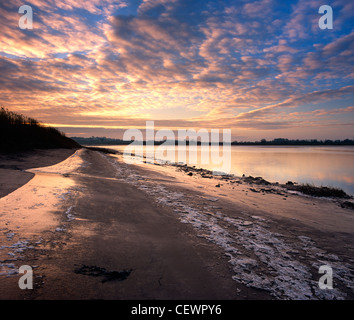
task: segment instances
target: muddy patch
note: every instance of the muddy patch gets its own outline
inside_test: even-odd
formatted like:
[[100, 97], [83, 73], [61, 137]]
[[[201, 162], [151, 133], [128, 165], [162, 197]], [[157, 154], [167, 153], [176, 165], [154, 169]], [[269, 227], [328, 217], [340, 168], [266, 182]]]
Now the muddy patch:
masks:
[[104, 278], [100, 281], [103, 283], [110, 281], [122, 281], [127, 279], [131, 273], [133, 269], [118, 271], [109, 271], [104, 268], [95, 266], [80, 265], [82, 266], [75, 268], [74, 272], [78, 274], [80, 274], [95, 277], [99, 277]]

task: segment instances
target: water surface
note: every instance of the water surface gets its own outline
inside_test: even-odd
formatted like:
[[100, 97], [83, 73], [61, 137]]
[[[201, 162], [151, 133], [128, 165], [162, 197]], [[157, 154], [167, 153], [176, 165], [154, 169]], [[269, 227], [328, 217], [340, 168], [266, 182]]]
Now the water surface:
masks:
[[[354, 195], [354, 147], [350, 146], [232, 146], [230, 153], [230, 173], [240, 176], [244, 174], [247, 176], [251, 175], [255, 177], [260, 176], [269, 181], [283, 183], [290, 181], [301, 183], [308, 183], [320, 186], [328, 186], [341, 188], [352, 195]], [[161, 156], [158, 152], [158, 146], [148, 146], [139, 148], [143, 152], [151, 155], [154, 150], [156, 159], [167, 159], [172, 162], [179, 162], [178, 151], [186, 151], [186, 159], [182, 162], [199, 167], [211, 170], [217, 170], [218, 166], [213, 163], [210, 156], [208, 161], [202, 161], [201, 156], [201, 147], [189, 146], [180, 146], [174, 150], [174, 146], [164, 146], [168, 150]], [[198, 156], [196, 162], [190, 161], [189, 156], [194, 151]], [[109, 146], [109, 148], [124, 151], [126, 146]]]

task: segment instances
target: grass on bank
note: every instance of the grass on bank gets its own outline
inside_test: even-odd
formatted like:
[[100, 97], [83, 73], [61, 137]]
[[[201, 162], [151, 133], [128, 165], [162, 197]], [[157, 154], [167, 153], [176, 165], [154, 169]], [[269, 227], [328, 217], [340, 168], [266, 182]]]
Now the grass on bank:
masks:
[[307, 184], [287, 184], [283, 185], [289, 190], [297, 191], [302, 193], [308, 195], [316, 197], [329, 197], [344, 198], [346, 199], [351, 198], [346, 192], [339, 188], [324, 186], [316, 186], [311, 184], [305, 183]]

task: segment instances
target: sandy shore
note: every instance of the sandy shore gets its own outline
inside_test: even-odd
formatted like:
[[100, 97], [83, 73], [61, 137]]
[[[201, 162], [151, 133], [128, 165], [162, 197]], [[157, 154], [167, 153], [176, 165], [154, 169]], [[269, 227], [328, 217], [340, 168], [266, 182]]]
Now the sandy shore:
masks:
[[[31, 162], [28, 156], [26, 166], [20, 167], [22, 161], [16, 158], [1, 162], [3, 170], [13, 171], [22, 176], [20, 180], [14, 175], [1, 173], [2, 192], [0, 220], [0, 299], [353, 299], [353, 252], [354, 215], [352, 210], [340, 207], [335, 200], [311, 198], [289, 193], [267, 193], [258, 186], [204, 178], [198, 175], [189, 175], [175, 167], [152, 165], [127, 165], [119, 155], [109, 155], [90, 150], [82, 149], [71, 155], [62, 150], [48, 152], [48, 162], [44, 161], [45, 156], [31, 155], [44, 162]], [[18, 267], [25, 264], [32, 266], [34, 271], [34, 290], [21, 290], [18, 286]], [[321, 290], [318, 286], [320, 265], [330, 265], [333, 269], [334, 290]], [[22, 172], [4, 165], [30, 170]], [[36, 170], [32, 167], [45, 167]]]
[[38, 150], [12, 154], [0, 154], [0, 198], [3, 197], [22, 186], [35, 176], [33, 173], [27, 172], [24, 170], [36, 167], [43, 167], [56, 164], [64, 160], [76, 151], [72, 149], [52, 149], [46, 150]]

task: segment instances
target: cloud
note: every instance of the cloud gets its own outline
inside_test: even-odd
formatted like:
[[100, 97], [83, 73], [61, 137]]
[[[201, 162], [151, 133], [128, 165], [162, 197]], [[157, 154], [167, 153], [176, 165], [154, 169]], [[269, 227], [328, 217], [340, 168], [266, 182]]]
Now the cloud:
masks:
[[330, 110], [322, 109], [318, 109], [306, 112], [294, 112], [289, 114], [289, 116], [293, 117], [297, 117], [297, 118], [305, 116], [319, 116], [336, 115], [341, 114], [354, 113], [354, 106], [348, 106], [350, 107], [332, 109]]
[[316, 91], [309, 93], [292, 97], [283, 101], [279, 103], [246, 112], [241, 113], [235, 117], [238, 119], [259, 119], [271, 117], [278, 112], [279, 109], [292, 108], [308, 104], [317, 104], [321, 102], [326, 101], [330, 99], [337, 99], [343, 96], [348, 95], [354, 93], [354, 86], [347, 86], [339, 89], [331, 89], [320, 91]]
[[0, 4], [0, 15], [1, 19], [0, 26], [2, 30], [2, 34], [0, 38], [0, 47], [2, 52], [12, 55], [29, 58], [47, 58], [51, 55], [61, 53], [70, 53], [78, 51], [89, 51], [98, 46], [102, 45], [106, 40], [101, 32], [99, 24], [95, 26], [89, 25], [87, 17], [72, 12], [78, 9], [83, 9], [92, 14], [100, 14], [104, 11], [97, 8], [103, 6], [110, 4], [119, 8], [125, 4], [120, 1], [116, 2], [112, 0], [78, 1], [73, 1], [69, 0], [58, 2], [52, 0], [48, 1], [36, 0], [31, 3], [33, 12], [33, 30], [21, 30], [18, 26], [18, 19], [22, 16], [18, 13], [18, 9], [23, 3], [17, 0], [8, 7]]
[[243, 8], [243, 12], [247, 15], [254, 18], [263, 18], [265, 15], [269, 15], [268, 16], [272, 14], [272, 7], [275, 3], [271, 0], [258, 0], [260, 1], [256, 1], [244, 4]]
[[[25, 112], [45, 122], [59, 125], [116, 127], [143, 124], [144, 120], [158, 118], [158, 125], [177, 126], [228, 126], [241, 129], [278, 130], [305, 125], [304, 119], [299, 118], [307, 112], [314, 117], [331, 117], [337, 121], [353, 93], [352, 86], [354, 58], [353, 31], [343, 27], [350, 17], [346, 11], [352, 7], [342, 0], [335, 1], [336, 19], [343, 28], [324, 33], [318, 27], [318, 1], [293, 1], [263, 0], [251, 2], [243, 1], [181, 0], [117, 1], [111, 0], [75, 1], [33, 0], [35, 26], [34, 30], [19, 30], [17, 8], [23, 3], [18, 0], [0, 3], [1, 28], [0, 43], [0, 87], [1, 103]], [[332, 101], [344, 100], [339, 109]]]

